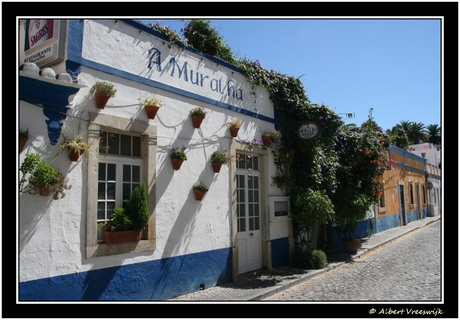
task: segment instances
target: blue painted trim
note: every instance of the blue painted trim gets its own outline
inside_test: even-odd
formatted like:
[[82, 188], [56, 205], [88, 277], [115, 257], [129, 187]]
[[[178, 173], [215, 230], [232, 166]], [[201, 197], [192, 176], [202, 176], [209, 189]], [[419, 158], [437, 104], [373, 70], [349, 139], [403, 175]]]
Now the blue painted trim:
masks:
[[271, 240], [271, 248], [272, 258], [271, 256], [272, 262], [272, 268], [275, 268], [287, 265], [289, 264], [289, 239], [287, 236], [286, 238], [282, 238]]
[[[71, 20], [69, 28], [73, 32], [69, 32], [68, 61], [66, 61], [66, 65], [71, 75], [79, 74], [81, 66], [83, 66], [110, 74], [139, 83], [147, 85], [202, 102], [229, 110], [271, 123], [275, 123], [275, 119], [244, 109], [212, 99], [184, 90], [173, 87], [154, 80], [149, 79], [127, 72], [102, 64], [86, 59], [82, 57], [83, 27], [84, 23], [83, 20]], [[165, 40], [168, 41], [168, 37], [142, 24], [132, 20], [123, 20], [120, 21]], [[218, 58], [209, 56], [190, 48], [184, 48], [186, 49], [225, 66], [233, 70], [243, 74], [242, 70]]]
[[232, 256], [230, 247], [216, 250], [170, 258], [89, 271], [24, 282], [19, 283], [19, 301], [26, 301], [141, 301], [166, 300], [192, 292], [199, 291], [202, 283], [206, 288], [232, 281]]
[[46, 121], [48, 128], [48, 134], [51, 144], [55, 145], [59, 139], [64, 120], [66, 119], [66, 113], [70, 108], [68, 105], [68, 98], [80, 90], [78, 88], [62, 85], [58, 82], [54, 84], [47, 82], [24, 76], [20, 76], [20, 100], [26, 101], [33, 104], [39, 104], [43, 105], [43, 113], [48, 119]]

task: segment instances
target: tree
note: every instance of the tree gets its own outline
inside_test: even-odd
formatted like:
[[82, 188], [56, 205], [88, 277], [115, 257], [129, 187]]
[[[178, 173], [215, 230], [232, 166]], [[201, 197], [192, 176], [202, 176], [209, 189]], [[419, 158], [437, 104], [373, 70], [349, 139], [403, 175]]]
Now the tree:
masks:
[[422, 143], [427, 141], [427, 132], [426, 128], [424, 124], [420, 122], [410, 122], [409, 127], [408, 135], [409, 141], [412, 144], [417, 144]]
[[440, 127], [436, 124], [431, 124], [426, 126], [428, 137], [428, 142], [432, 143], [436, 145], [440, 145], [441, 143], [441, 127]]

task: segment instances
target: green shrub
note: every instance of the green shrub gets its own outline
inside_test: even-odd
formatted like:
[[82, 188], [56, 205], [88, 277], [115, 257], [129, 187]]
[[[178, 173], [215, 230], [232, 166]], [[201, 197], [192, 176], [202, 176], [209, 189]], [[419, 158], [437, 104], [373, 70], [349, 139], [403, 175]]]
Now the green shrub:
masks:
[[304, 268], [309, 269], [322, 269], [326, 267], [327, 263], [327, 257], [325, 253], [319, 249], [306, 249], [296, 248], [294, 251], [294, 265]]

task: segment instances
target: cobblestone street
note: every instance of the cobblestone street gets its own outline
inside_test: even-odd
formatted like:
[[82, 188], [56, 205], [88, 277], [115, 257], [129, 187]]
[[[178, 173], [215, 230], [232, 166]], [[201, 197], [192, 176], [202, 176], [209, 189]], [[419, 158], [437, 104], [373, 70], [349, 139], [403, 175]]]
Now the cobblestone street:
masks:
[[441, 301], [441, 250], [440, 221], [404, 236], [337, 269], [268, 297], [264, 300], [296, 301], [403, 301]]

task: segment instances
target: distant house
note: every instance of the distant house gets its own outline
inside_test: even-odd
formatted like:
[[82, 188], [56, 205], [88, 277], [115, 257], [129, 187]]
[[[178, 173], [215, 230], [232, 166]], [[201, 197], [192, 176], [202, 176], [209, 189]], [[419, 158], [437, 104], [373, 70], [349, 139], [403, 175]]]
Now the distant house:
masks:
[[391, 228], [405, 225], [413, 221], [425, 218], [428, 214], [428, 205], [429, 207], [427, 176], [426, 159], [394, 145], [390, 145], [389, 156], [390, 160], [390, 164], [384, 175], [384, 191], [380, 198], [380, 203], [375, 207], [376, 215], [376, 232], [380, 232]]
[[[288, 264], [293, 244], [291, 221], [289, 217], [289, 198], [272, 181], [276, 168], [271, 150], [261, 144], [261, 132], [274, 130], [276, 122], [273, 105], [265, 89], [258, 87], [255, 102], [250, 85], [238, 68], [221, 60], [169, 42], [167, 37], [133, 20], [99, 19], [67, 20], [21, 20], [19, 25], [21, 70], [19, 75], [20, 129], [29, 129], [30, 139], [18, 157], [21, 164], [27, 153], [37, 153], [61, 171], [72, 186], [65, 198], [58, 200], [27, 193], [20, 193], [19, 268], [19, 301], [163, 300], [230, 281], [243, 273], [263, 268], [274, 268]], [[114, 207], [120, 206], [132, 188], [142, 182], [146, 183], [151, 217], [140, 241], [115, 244], [104, 243], [100, 223], [110, 219]], [[65, 137], [76, 133], [87, 138], [91, 147], [90, 153], [78, 161], [71, 161], [65, 152], [53, 159]], [[98, 81], [113, 83], [117, 91], [102, 110], [97, 107], [90, 88]], [[210, 157], [214, 151], [224, 152], [234, 159], [217, 173], [211, 168]], [[141, 101], [154, 96], [164, 103], [154, 119], [148, 118]], [[178, 170], [174, 170], [170, 156], [172, 148], [185, 148], [187, 159]], [[207, 112], [199, 129], [193, 126], [190, 111], [198, 106]], [[202, 181], [210, 187], [202, 201], [196, 200], [192, 187], [196, 181]], [[237, 137], [231, 137], [228, 124], [233, 117], [243, 120]], [[107, 148], [98, 148], [101, 138]]]

